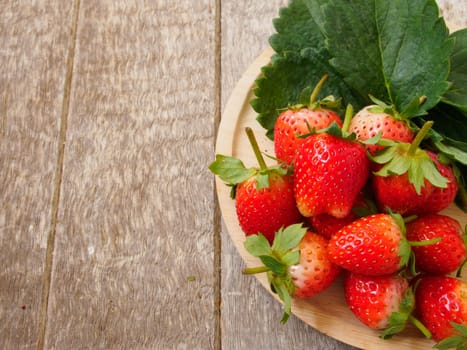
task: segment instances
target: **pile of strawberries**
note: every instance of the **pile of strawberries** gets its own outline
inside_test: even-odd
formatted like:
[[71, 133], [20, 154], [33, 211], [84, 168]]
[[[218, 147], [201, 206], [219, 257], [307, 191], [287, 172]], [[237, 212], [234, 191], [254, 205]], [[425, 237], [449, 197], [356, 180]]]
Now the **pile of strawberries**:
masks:
[[[278, 116], [274, 131], [274, 145], [276, 165], [267, 167], [251, 129], [245, 129], [259, 164], [259, 168], [246, 168], [240, 159], [218, 154], [209, 169], [231, 187], [239, 223], [246, 236], [245, 245], [247, 251], [261, 260], [263, 266], [245, 269], [244, 274], [267, 273], [271, 288], [284, 302], [283, 323], [290, 316], [292, 298], [308, 298], [327, 289], [339, 275], [343, 275], [345, 298], [350, 309], [361, 322], [374, 329], [381, 329], [381, 338], [388, 338], [403, 330], [408, 322], [414, 323], [424, 335], [437, 341], [439, 348], [465, 348], [467, 341], [467, 283], [453, 273], [460, 271], [467, 255], [464, 230], [458, 221], [439, 212], [453, 203], [458, 187], [453, 166], [440, 155], [420, 147], [433, 123], [428, 121], [415, 135], [409, 121], [391, 107], [374, 98], [375, 105], [369, 106], [355, 114], [351, 106], [347, 107], [344, 122], [330, 106], [337, 102], [331, 97], [316, 102], [316, 88], [309, 104], [290, 107]], [[326, 80], [324, 76], [317, 88]]]

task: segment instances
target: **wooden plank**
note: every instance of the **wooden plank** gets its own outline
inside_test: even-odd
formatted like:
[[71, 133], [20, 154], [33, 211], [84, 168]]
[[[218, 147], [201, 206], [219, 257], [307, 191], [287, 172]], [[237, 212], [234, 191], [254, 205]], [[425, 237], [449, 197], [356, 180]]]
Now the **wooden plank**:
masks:
[[97, 348], [114, 349], [213, 349], [216, 321], [213, 223], [215, 206], [213, 181], [206, 166], [213, 154], [215, 97], [215, 5], [213, 1], [168, 1], [82, 0], [80, 5], [78, 30], [66, 144], [59, 217], [49, 308], [46, 348], [67, 349]]
[[[310, 327], [296, 317], [292, 317], [286, 325], [281, 325], [279, 321], [282, 313], [282, 307], [262, 286], [255, 278], [241, 276], [240, 271], [246, 266], [233, 246], [225, 226], [223, 226], [222, 241], [222, 298], [223, 302], [222, 325], [223, 348], [230, 349], [268, 348], [279, 349], [326, 349], [330, 348], [342, 350], [357, 349], [353, 347], [330, 338]], [[234, 87], [252, 62], [262, 53], [267, 46], [268, 37], [273, 33], [272, 19], [278, 15], [280, 6], [286, 5], [286, 1], [278, 1], [265, 3], [255, 2], [245, 7], [234, 1], [223, 2], [222, 51], [222, 105], [224, 109]], [[459, 8], [458, 1], [442, 1], [444, 9], [451, 7], [443, 12], [447, 19], [460, 25], [467, 26], [466, 19], [460, 15], [467, 7], [466, 1]], [[456, 4], [457, 10], [453, 10]], [[256, 15], [261, 12], [261, 16]]]
[[34, 2], [18, 2], [4, 1], [0, 3], [0, 40], [1, 44], [0, 57], [0, 246], [0, 338], [1, 349], [36, 349], [40, 331], [42, 285], [48, 237], [53, 219], [53, 204], [60, 122], [64, 91], [67, 53], [69, 45], [70, 22], [72, 9], [69, 2], [57, 0]]

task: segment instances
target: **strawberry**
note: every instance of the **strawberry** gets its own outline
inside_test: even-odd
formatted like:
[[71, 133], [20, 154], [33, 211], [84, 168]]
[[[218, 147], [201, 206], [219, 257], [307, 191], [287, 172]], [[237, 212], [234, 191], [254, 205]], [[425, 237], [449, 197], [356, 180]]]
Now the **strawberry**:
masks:
[[[349, 127], [349, 132], [354, 132], [359, 140], [367, 140], [379, 134], [380, 133], [382, 138], [390, 140], [399, 141], [410, 143], [414, 139], [414, 134], [406, 120], [390, 106], [387, 105], [371, 96], [370, 96], [376, 104], [365, 107], [354, 116]], [[384, 146], [374, 144], [366, 145], [368, 151], [374, 155], [377, 151], [382, 150]]]
[[328, 247], [328, 251], [331, 261], [337, 265], [349, 271], [360, 274], [370, 276], [378, 276], [391, 274], [395, 273], [407, 265], [411, 255], [411, 249], [404, 235], [404, 223], [402, 217], [397, 214], [390, 214], [380, 213], [363, 217], [342, 228], [330, 238]]
[[452, 322], [463, 326], [467, 326], [467, 282], [461, 280], [450, 276], [423, 276], [418, 281], [415, 292], [416, 310], [419, 319], [430, 332], [435, 341], [440, 341], [457, 334], [456, 330], [453, 326]]
[[274, 147], [276, 157], [287, 164], [292, 164], [295, 159], [296, 151], [298, 147], [304, 140], [302, 136], [310, 133], [312, 129], [318, 130], [323, 129], [335, 122], [342, 127], [342, 122], [338, 114], [330, 108], [336, 108], [340, 101], [335, 101], [331, 96], [319, 101], [315, 101], [322, 86], [329, 76], [325, 75], [319, 82], [311, 94], [309, 105], [297, 105], [289, 108], [280, 114], [276, 120], [274, 128]]
[[448, 179], [440, 174], [433, 161], [425, 150], [418, 148], [434, 122], [428, 121], [422, 128], [416, 136], [412, 143], [394, 142], [391, 146], [372, 158], [372, 160], [380, 165], [372, 177], [372, 185], [376, 201], [381, 211], [383, 211], [387, 208], [402, 215], [411, 213], [425, 202], [433, 192], [435, 187], [447, 188]]
[[400, 275], [366, 276], [353, 273], [347, 273], [344, 279], [344, 293], [347, 304], [352, 312], [363, 324], [373, 329], [383, 330], [381, 334], [381, 338], [386, 339], [391, 337], [395, 334], [401, 332], [409, 321], [413, 322], [426, 336], [430, 334], [412, 315], [415, 306], [415, 302], [413, 292], [409, 285], [409, 281]]
[[325, 213], [341, 219], [349, 214], [356, 199], [366, 182], [369, 174], [369, 160], [364, 146], [348, 136], [346, 132], [351, 116], [351, 108], [349, 105], [346, 115], [346, 121], [342, 130], [335, 124], [306, 138], [297, 151], [294, 169], [294, 188], [297, 205], [302, 215], [308, 217]]
[[[446, 208], [454, 202], [459, 186], [453, 168], [448, 162], [444, 162], [443, 156], [430, 151], [426, 151], [433, 161], [440, 174], [448, 180], [447, 188], [435, 187], [426, 200], [418, 207], [411, 210], [411, 214], [421, 214], [436, 213]], [[443, 162], [439, 160], [443, 158]]]
[[310, 223], [313, 227], [314, 231], [326, 238], [329, 239], [338, 231], [343, 227], [358, 219], [358, 216], [351, 211], [348, 215], [342, 218], [337, 218], [331, 215], [327, 214], [321, 214], [314, 216], [308, 218]]
[[406, 236], [409, 241], [414, 242], [421, 242], [434, 239], [439, 238], [439, 242], [429, 245], [419, 247], [412, 246], [417, 270], [432, 274], [448, 274], [457, 270], [467, 257], [466, 251], [465, 238], [460, 223], [455, 219], [445, 215], [437, 214], [428, 214], [415, 219], [406, 224]]
[[361, 217], [377, 213], [377, 209], [372, 201], [364, 197], [362, 192], [357, 198], [351, 212], [346, 216], [342, 218], [337, 218], [328, 214], [321, 214], [307, 218], [314, 231], [328, 239], [343, 227], [360, 218]]
[[255, 234], [261, 232], [272, 243], [274, 235], [278, 229], [301, 221], [302, 219], [296, 205], [293, 190], [293, 178], [284, 167], [276, 166], [267, 167], [255, 139], [251, 128], [247, 128], [246, 131], [261, 168], [246, 168], [241, 160], [230, 156], [216, 155], [216, 160], [208, 166], [211, 171], [233, 188], [232, 195], [235, 200], [237, 217], [241, 228], [246, 235]]
[[286, 322], [291, 313], [291, 298], [308, 298], [325, 290], [333, 283], [340, 273], [341, 269], [329, 261], [327, 250], [328, 240], [321, 236], [306, 229], [300, 224], [294, 224], [278, 231], [271, 247], [267, 239], [261, 234], [248, 236], [244, 244], [246, 251], [259, 258], [265, 266], [246, 268], [244, 274], [267, 272], [272, 291], [276, 293], [284, 303], [284, 314], [281, 322]]

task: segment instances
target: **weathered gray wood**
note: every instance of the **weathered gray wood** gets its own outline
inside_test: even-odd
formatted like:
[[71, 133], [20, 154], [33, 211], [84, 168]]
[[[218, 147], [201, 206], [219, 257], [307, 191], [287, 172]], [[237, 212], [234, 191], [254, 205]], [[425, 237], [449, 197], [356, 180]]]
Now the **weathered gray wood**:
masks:
[[213, 349], [216, 320], [213, 222], [215, 205], [213, 183], [207, 167], [213, 153], [215, 97], [215, 5], [213, 1], [169, 1], [82, 0], [80, 6], [61, 195], [47, 327], [46, 349]]
[[32, 2], [0, 1], [0, 194], [0, 349], [35, 349], [40, 336], [41, 300], [47, 242], [53, 219], [56, 169], [60, 122], [62, 108], [71, 15], [71, 4], [64, 0]]

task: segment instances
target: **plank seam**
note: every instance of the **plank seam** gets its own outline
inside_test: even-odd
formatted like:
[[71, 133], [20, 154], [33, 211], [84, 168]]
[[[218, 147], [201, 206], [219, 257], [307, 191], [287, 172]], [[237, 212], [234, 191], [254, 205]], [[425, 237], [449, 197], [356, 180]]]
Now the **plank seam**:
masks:
[[79, 11], [80, 5], [80, 0], [75, 0], [73, 4], [73, 14], [70, 35], [70, 41], [66, 64], [66, 74], [64, 84], [64, 91], [60, 121], [59, 141], [54, 184], [54, 190], [52, 199], [50, 231], [47, 238], [47, 242], [43, 280], [39, 318], [39, 332], [37, 346], [36, 350], [43, 350], [45, 346], [45, 342], [48, 317], [48, 308], [52, 277], [53, 259], [55, 248], [55, 240], [62, 179], [68, 120], [73, 73]]

